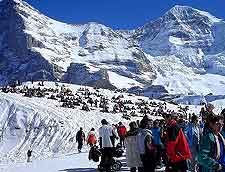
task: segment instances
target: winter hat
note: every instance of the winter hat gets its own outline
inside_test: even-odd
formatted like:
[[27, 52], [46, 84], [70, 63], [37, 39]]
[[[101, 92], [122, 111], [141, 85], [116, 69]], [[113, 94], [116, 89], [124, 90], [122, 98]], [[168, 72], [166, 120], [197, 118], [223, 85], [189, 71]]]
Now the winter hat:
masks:
[[109, 123], [105, 120], [107, 119], [102, 119], [101, 124], [103, 125], [107, 125]]
[[214, 109], [215, 108], [213, 104], [209, 103], [208, 103], [206, 107], [208, 109]]

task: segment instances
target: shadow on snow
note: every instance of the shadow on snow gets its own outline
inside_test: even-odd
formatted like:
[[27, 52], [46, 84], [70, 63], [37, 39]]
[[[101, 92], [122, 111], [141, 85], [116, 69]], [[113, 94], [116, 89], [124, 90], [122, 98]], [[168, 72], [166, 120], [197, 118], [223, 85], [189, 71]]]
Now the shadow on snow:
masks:
[[[97, 172], [97, 170], [93, 168], [73, 168], [69, 169], [59, 170], [61, 172]], [[131, 171], [127, 168], [123, 168], [125, 167], [121, 168], [120, 172], [124, 172]]]
[[97, 172], [97, 170], [93, 168], [73, 168], [69, 169], [60, 170], [58, 171], [65, 172]]

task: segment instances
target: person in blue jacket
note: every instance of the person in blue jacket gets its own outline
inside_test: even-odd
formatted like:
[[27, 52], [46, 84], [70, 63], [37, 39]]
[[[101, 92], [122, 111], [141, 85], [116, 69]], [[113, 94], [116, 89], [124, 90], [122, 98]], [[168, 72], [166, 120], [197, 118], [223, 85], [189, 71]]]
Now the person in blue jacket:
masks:
[[200, 128], [198, 124], [198, 116], [194, 115], [191, 118], [191, 122], [189, 123], [188, 124], [185, 129], [185, 133], [190, 149], [192, 155], [191, 164], [191, 170], [192, 172], [196, 172], [197, 170], [197, 155], [199, 147], [200, 137], [201, 133]]
[[159, 121], [157, 120], [156, 119], [153, 123], [153, 128], [151, 130], [152, 134], [154, 139], [153, 138], [154, 146], [155, 144], [157, 150], [156, 161], [156, 166], [157, 164], [156, 168], [161, 168], [162, 166], [162, 161], [161, 161], [163, 150], [163, 145], [161, 139], [161, 130], [159, 126]]

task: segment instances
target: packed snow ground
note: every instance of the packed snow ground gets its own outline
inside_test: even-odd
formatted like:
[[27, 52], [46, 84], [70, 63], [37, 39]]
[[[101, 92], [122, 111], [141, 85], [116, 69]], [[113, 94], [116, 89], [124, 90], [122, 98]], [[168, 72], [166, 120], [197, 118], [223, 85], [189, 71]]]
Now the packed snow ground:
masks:
[[98, 164], [88, 160], [88, 154], [89, 153], [85, 152], [84, 153], [80, 153], [79, 155], [75, 153], [65, 155], [60, 157], [56, 157], [51, 159], [45, 160], [34, 160], [30, 163], [24, 163], [26, 162], [21, 163], [17, 163], [1, 164], [0, 167], [0, 172], [96, 172], [97, 165]]

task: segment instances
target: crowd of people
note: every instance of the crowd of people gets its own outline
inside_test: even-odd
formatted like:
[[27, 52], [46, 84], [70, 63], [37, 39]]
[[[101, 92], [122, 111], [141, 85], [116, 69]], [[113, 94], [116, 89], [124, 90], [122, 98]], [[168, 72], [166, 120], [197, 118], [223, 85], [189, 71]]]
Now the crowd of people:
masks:
[[[225, 109], [219, 114], [213, 113], [214, 106], [210, 103], [204, 106], [198, 114], [187, 114], [189, 107], [180, 107], [178, 112], [169, 109], [166, 103], [142, 100], [134, 101], [124, 98], [122, 94], [116, 94], [111, 98], [106, 97], [96, 89], [93, 92], [85, 88], [81, 88], [75, 93], [63, 86], [59, 88], [44, 88], [43, 81], [38, 88], [28, 88], [27, 86], [19, 87], [5, 87], [0, 90], [6, 93], [10, 92], [13, 93], [22, 94], [28, 97], [46, 97], [61, 102], [61, 107], [70, 108], [80, 107], [85, 111], [98, 110], [105, 113], [121, 113], [126, 117], [142, 117], [141, 121], [131, 121], [129, 125], [129, 130], [121, 121], [117, 124], [109, 124], [107, 120], [103, 119], [99, 129], [92, 128], [86, 137], [82, 127], [77, 133], [76, 140], [78, 144], [78, 150], [80, 153], [85, 142], [92, 148], [99, 144], [99, 156], [101, 155], [100, 165], [107, 172], [111, 172], [111, 164], [113, 157], [113, 151], [117, 146], [117, 141], [123, 149], [126, 149], [126, 160], [131, 172], [150, 172], [165, 167], [165, 171], [172, 172], [184, 172], [188, 171], [197, 172], [214, 172], [218, 171], [225, 172], [225, 129], [224, 125]], [[152, 120], [152, 116], [162, 117], [160, 119]], [[28, 154], [28, 161], [30, 161], [31, 151]], [[130, 120], [132, 118], [126, 118]]]
[[[5, 86], [0, 89], [2, 92], [7, 93], [22, 94], [23, 96], [31, 98], [34, 97], [51, 99], [59, 102], [61, 107], [75, 109], [79, 109], [85, 111], [90, 111], [97, 110], [104, 113], [109, 113], [116, 114], [120, 113], [124, 119], [129, 120], [133, 117], [144, 116], [144, 115], [161, 116], [165, 113], [177, 113], [172, 111], [168, 108], [166, 103], [156, 102], [152, 100], [138, 99], [139, 100], [133, 99], [132, 101], [132, 94], [128, 94], [130, 97], [124, 97], [123, 92], [120, 92], [120, 90], [115, 90], [113, 96], [109, 97], [103, 94], [96, 88], [92, 89], [85, 87], [81, 87], [75, 92], [63, 84], [60, 85], [56, 82], [54, 88], [45, 87], [45, 83], [42, 81], [37, 84], [26, 86], [28, 85], [21, 85]], [[185, 110], [180, 112], [184, 114]]]
[[94, 140], [89, 138], [93, 133], [94, 129], [91, 130], [89, 135], [87, 138], [87, 142], [92, 146], [96, 145], [98, 140], [100, 148], [102, 149], [101, 154], [102, 155], [100, 165], [105, 166], [105, 171], [110, 172], [110, 161], [113, 157], [112, 153], [115, 146], [115, 139], [118, 139], [120, 144], [126, 151], [126, 157], [127, 165], [130, 169], [131, 172], [152, 172], [158, 169], [165, 168], [165, 171], [172, 172], [184, 172], [188, 171], [197, 172], [207, 172], [225, 171], [225, 142], [224, 138], [225, 134], [224, 122], [225, 110], [222, 111], [221, 114], [213, 114], [213, 108], [214, 108], [212, 104], [207, 104], [198, 115], [192, 114], [189, 121], [183, 124], [181, 121], [185, 121], [182, 116], [177, 116], [177, 114], [167, 113], [163, 113], [164, 120], [156, 120], [154, 121], [146, 114], [141, 121], [134, 121], [130, 122], [128, 131], [126, 128], [121, 122], [115, 125], [110, 125], [105, 118], [101, 122], [102, 125], [99, 129], [98, 139], [96, 134], [94, 134]]

